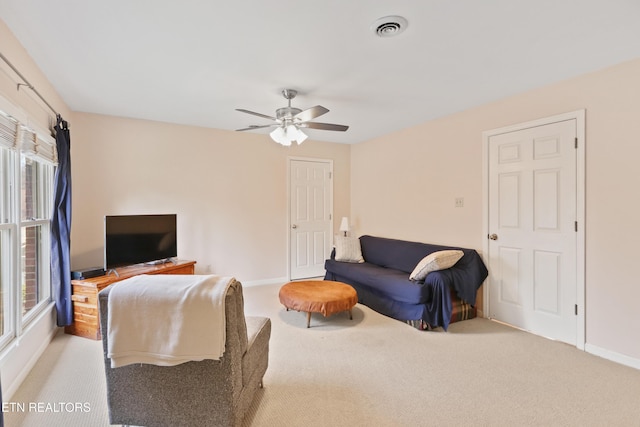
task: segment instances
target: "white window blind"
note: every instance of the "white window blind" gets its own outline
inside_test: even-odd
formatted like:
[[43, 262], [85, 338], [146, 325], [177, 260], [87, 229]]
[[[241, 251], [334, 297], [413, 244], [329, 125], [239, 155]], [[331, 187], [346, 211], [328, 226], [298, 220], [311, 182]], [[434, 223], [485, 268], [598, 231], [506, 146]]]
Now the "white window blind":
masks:
[[0, 111], [0, 147], [14, 149], [19, 146], [23, 155], [42, 161], [57, 164], [57, 155], [54, 137], [48, 136], [44, 136], [18, 123], [16, 120]]
[[0, 114], [0, 147], [15, 148], [17, 144], [17, 134], [18, 126], [17, 122], [13, 119], [3, 114]]
[[45, 137], [30, 130], [22, 126], [21, 125], [19, 135], [21, 152], [27, 157], [33, 158], [37, 160], [43, 160], [52, 163], [57, 163], [57, 158], [56, 153], [55, 142], [52, 137]]

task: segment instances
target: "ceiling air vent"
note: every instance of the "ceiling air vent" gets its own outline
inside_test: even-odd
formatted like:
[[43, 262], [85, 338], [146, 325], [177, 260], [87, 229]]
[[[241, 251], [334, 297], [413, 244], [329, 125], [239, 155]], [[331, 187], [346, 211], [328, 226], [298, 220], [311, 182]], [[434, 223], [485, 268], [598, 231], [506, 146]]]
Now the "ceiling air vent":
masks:
[[388, 16], [377, 19], [372, 25], [371, 28], [377, 36], [382, 37], [391, 37], [395, 36], [399, 34], [405, 30], [408, 24], [407, 20], [400, 16]]

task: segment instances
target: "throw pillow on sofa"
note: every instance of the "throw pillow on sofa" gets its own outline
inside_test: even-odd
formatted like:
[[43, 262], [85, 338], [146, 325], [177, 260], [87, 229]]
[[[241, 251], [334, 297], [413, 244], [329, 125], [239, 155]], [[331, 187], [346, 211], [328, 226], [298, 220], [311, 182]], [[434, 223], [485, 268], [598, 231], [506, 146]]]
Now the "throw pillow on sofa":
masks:
[[364, 261], [361, 250], [360, 239], [353, 237], [339, 236], [335, 236], [335, 260], [338, 261], [354, 263], [363, 263]]
[[419, 281], [424, 280], [428, 273], [449, 268], [456, 264], [461, 259], [464, 254], [461, 250], [445, 250], [433, 252], [422, 259], [414, 269], [410, 276], [410, 280]]

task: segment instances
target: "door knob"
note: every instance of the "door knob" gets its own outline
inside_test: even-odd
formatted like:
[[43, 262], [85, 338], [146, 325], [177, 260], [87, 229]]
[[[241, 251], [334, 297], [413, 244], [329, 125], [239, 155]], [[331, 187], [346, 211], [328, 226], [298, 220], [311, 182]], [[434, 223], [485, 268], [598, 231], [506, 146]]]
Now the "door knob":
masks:
[[497, 234], [494, 233], [494, 234], [489, 235], [488, 238], [492, 240], [497, 240], [498, 238]]
[[296, 229], [297, 227], [296, 223], [295, 225], [294, 223], [292, 226], [293, 229]]

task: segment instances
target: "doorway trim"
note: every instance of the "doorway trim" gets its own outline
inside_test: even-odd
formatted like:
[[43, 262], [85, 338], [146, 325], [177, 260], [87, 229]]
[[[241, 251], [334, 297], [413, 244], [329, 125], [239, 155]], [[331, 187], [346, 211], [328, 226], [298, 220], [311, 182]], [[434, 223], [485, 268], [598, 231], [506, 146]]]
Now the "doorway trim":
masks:
[[[287, 256], [286, 267], [287, 271], [286, 276], [288, 281], [291, 281], [291, 229], [291, 201], [291, 165], [293, 161], [304, 161], [328, 164], [331, 176], [329, 190], [329, 212], [331, 224], [330, 227], [330, 233], [333, 234], [334, 226], [334, 182], [333, 178], [334, 168], [333, 159], [305, 157], [287, 156], [287, 209], [286, 234]], [[333, 239], [332, 234], [329, 238]]]
[[[488, 235], [489, 231], [489, 138], [497, 135], [568, 120], [576, 120], [576, 136], [577, 140], [576, 155], [576, 217], [577, 225], [576, 248], [576, 302], [577, 306], [576, 333], [576, 347], [584, 352], [586, 339], [585, 260], [586, 255], [585, 250], [586, 224], [585, 219], [586, 205], [585, 201], [586, 187], [585, 161], [586, 141], [586, 110], [583, 109], [490, 130], [482, 132], [482, 157], [483, 167], [482, 171], [483, 193], [483, 257], [485, 264], [489, 265], [488, 255], [489, 251]], [[483, 291], [484, 313], [490, 313], [489, 306], [490, 301], [489, 294], [489, 287], [486, 283]]]

